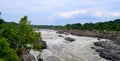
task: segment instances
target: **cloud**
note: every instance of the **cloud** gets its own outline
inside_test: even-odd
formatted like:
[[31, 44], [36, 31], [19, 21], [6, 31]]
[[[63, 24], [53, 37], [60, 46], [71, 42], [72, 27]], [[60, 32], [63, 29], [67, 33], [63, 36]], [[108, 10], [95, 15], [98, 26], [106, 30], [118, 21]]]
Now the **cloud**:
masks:
[[72, 11], [60, 13], [57, 15], [64, 18], [69, 18], [79, 14], [86, 14], [87, 12], [87, 10], [79, 10], [77, 11]]
[[93, 15], [97, 17], [120, 17], [120, 12], [114, 12], [110, 11], [112, 12], [94, 12]]
[[68, 19], [75, 17], [78, 17], [82, 15], [84, 16], [84, 15], [88, 16], [89, 14], [92, 18], [92, 16], [96, 17], [100, 17], [100, 18], [104, 17], [108, 18], [106, 17], [120, 17], [120, 12], [115, 11], [117, 12], [110, 11], [106, 12], [102, 11], [95, 11], [81, 10], [76, 11], [78, 10], [74, 11], [64, 12], [57, 14], [58, 17]]
[[[2, 18], [3, 18], [7, 21], [13, 21], [18, 22], [19, 20], [17, 19], [19, 19], [25, 15], [26, 15], [32, 20], [32, 24], [56, 24], [56, 20], [58, 24], [62, 20], [66, 20], [65, 24], [66, 23], [72, 22], [70, 23], [77, 22], [89, 22], [90, 20], [97, 21], [103, 21], [109, 19], [107, 20], [118, 18], [120, 18], [120, 7], [119, 9], [120, 5], [120, 0], [103, 0], [105, 1], [99, 0], [0, 0], [0, 11], [2, 11]], [[64, 21], [63, 22], [64, 24]]]
[[120, 17], [120, 12], [114, 12], [109, 14], [111, 14], [111, 15], [116, 17]]
[[98, 17], [102, 17], [103, 15], [103, 13], [101, 12], [94, 12], [93, 15]]

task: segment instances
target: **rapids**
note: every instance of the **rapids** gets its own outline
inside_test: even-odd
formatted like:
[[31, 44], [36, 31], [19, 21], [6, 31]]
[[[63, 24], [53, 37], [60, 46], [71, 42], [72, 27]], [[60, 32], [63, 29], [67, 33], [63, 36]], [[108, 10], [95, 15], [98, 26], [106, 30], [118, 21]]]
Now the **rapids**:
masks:
[[[41, 35], [43, 40], [46, 41], [47, 45], [47, 49], [44, 49], [41, 54], [41, 58], [43, 58], [43, 61], [107, 61], [107, 60], [100, 57], [96, 51], [95, 53], [95, 50], [90, 48], [95, 45], [92, 44], [97, 41], [98, 41], [97, 38], [88, 37], [78, 36], [73, 35], [69, 34], [70, 35], [61, 34], [57, 34], [56, 31], [53, 30], [43, 29], [41, 31], [40, 29]], [[67, 38], [65, 37], [70, 37], [75, 39], [75, 41], [71, 42], [67, 41], [66, 42], [64, 38]], [[59, 37], [58, 35], [62, 35], [64, 37]], [[106, 40], [104, 39], [103, 39], [101, 40]]]

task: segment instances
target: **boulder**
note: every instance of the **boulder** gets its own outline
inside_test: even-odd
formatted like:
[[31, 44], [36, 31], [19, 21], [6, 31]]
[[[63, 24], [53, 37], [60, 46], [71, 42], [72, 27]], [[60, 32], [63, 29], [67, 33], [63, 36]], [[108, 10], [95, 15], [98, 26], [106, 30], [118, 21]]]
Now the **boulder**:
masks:
[[58, 35], [60, 37], [64, 37], [62, 35]]
[[109, 53], [104, 51], [105, 52], [100, 52], [99, 55], [104, 58], [109, 60], [116, 61], [120, 61], [120, 54], [113, 53]]
[[46, 41], [40, 41], [41, 46], [42, 44], [42, 49], [46, 49], [47, 47]]
[[107, 59], [108, 60], [112, 60], [111, 55], [110, 57], [110, 53], [104, 52], [100, 52], [99, 55], [103, 58]]
[[70, 33], [63, 31], [65, 30], [59, 30], [61, 31], [58, 31], [55, 33], [62, 34], [68, 35]]
[[99, 52], [99, 55], [104, 58], [109, 60], [116, 61], [120, 61], [120, 45], [114, 44], [112, 42], [108, 41], [98, 41], [100, 42], [95, 42], [94, 45], [97, 46], [93, 48], [97, 51], [95, 52]]
[[64, 32], [65, 36], [66, 35], [70, 34], [68, 32]]
[[23, 59], [20, 61], [36, 61], [34, 56], [30, 53], [28, 54], [23, 56]]
[[75, 41], [76, 40], [70, 37], [66, 37], [68, 38], [65, 38], [65, 40], [71, 42]]
[[64, 34], [64, 31], [58, 31], [55, 33]]
[[114, 59], [115, 61], [118, 60], [120, 61], [120, 54], [112, 53], [110, 55], [113, 61]]
[[101, 43], [99, 42], [94, 42], [94, 45], [97, 46], [101, 46]]
[[106, 51], [107, 52], [104, 48], [100, 47], [95, 47], [93, 48], [97, 51], [95, 52], [102, 52]]

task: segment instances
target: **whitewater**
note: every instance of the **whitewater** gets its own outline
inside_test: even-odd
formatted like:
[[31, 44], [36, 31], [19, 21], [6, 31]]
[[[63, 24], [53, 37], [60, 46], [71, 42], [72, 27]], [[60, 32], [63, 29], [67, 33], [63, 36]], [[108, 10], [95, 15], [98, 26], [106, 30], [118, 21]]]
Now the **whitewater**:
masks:
[[[41, 36], [43, 41], [46, 41], [47, 45], [47, 49], [43, 49], [41, 53], [41, 57], [43, 60], [44, 61], [109, 61], [105, 59], [100, 57], [98, 53], [93, 49], [90, 48], [93, 46], [94, 46], [93, 43], [98, 41], [98, 39], [96, 38], [91, 37], [77, 36], [69, 34], [68, 35], [55, 33], [58, 32], [54, 30], [42, 29], [38, 31], [41, 32]], [[75, 41], [71, 42], [65, 40], [66, 37], [70, 37], [75, 39]], [[38, 54], [37, 52], [35, 55], [35, 53], [32, 55], [37, 56]], [[64, 37], [59, 37], [59, 35], [61, 35]], [[106, 39], [100, 39], [103, 41]]]

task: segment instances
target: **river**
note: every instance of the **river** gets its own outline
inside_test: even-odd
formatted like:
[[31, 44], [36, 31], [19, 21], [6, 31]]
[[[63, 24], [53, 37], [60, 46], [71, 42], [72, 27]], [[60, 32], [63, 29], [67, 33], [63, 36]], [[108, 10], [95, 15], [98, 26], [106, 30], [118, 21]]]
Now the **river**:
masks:
[[[41, 58], [43, 58], [43, 61], [107, 61], [107, 60], [100, 57], [97, 52], [93, 49], [90, 48], [95, 45], [92, 44], [97, 41], [98, 41], [97, 38], [88, 37], [78, 36], [73, 35], [69, 34], [70, 35], [61, 34], [57, 34], [56, 31], [52, 30], [43, 29], [41, 30], [40, 30], [42, 37], [43, 40], [46, 41], [47, 45], [47, 49], [44, 49], [41, 54]], [[71, 42], [67, 41], [66, 42], [64, 38], [67, 38], [65, 37], [70, 37], [75, 39], [75, 41]], [[58, 35], [62, 35], [64, 37], [59, 37]], [[101, 39], [104, 40], [106, 39]]]

